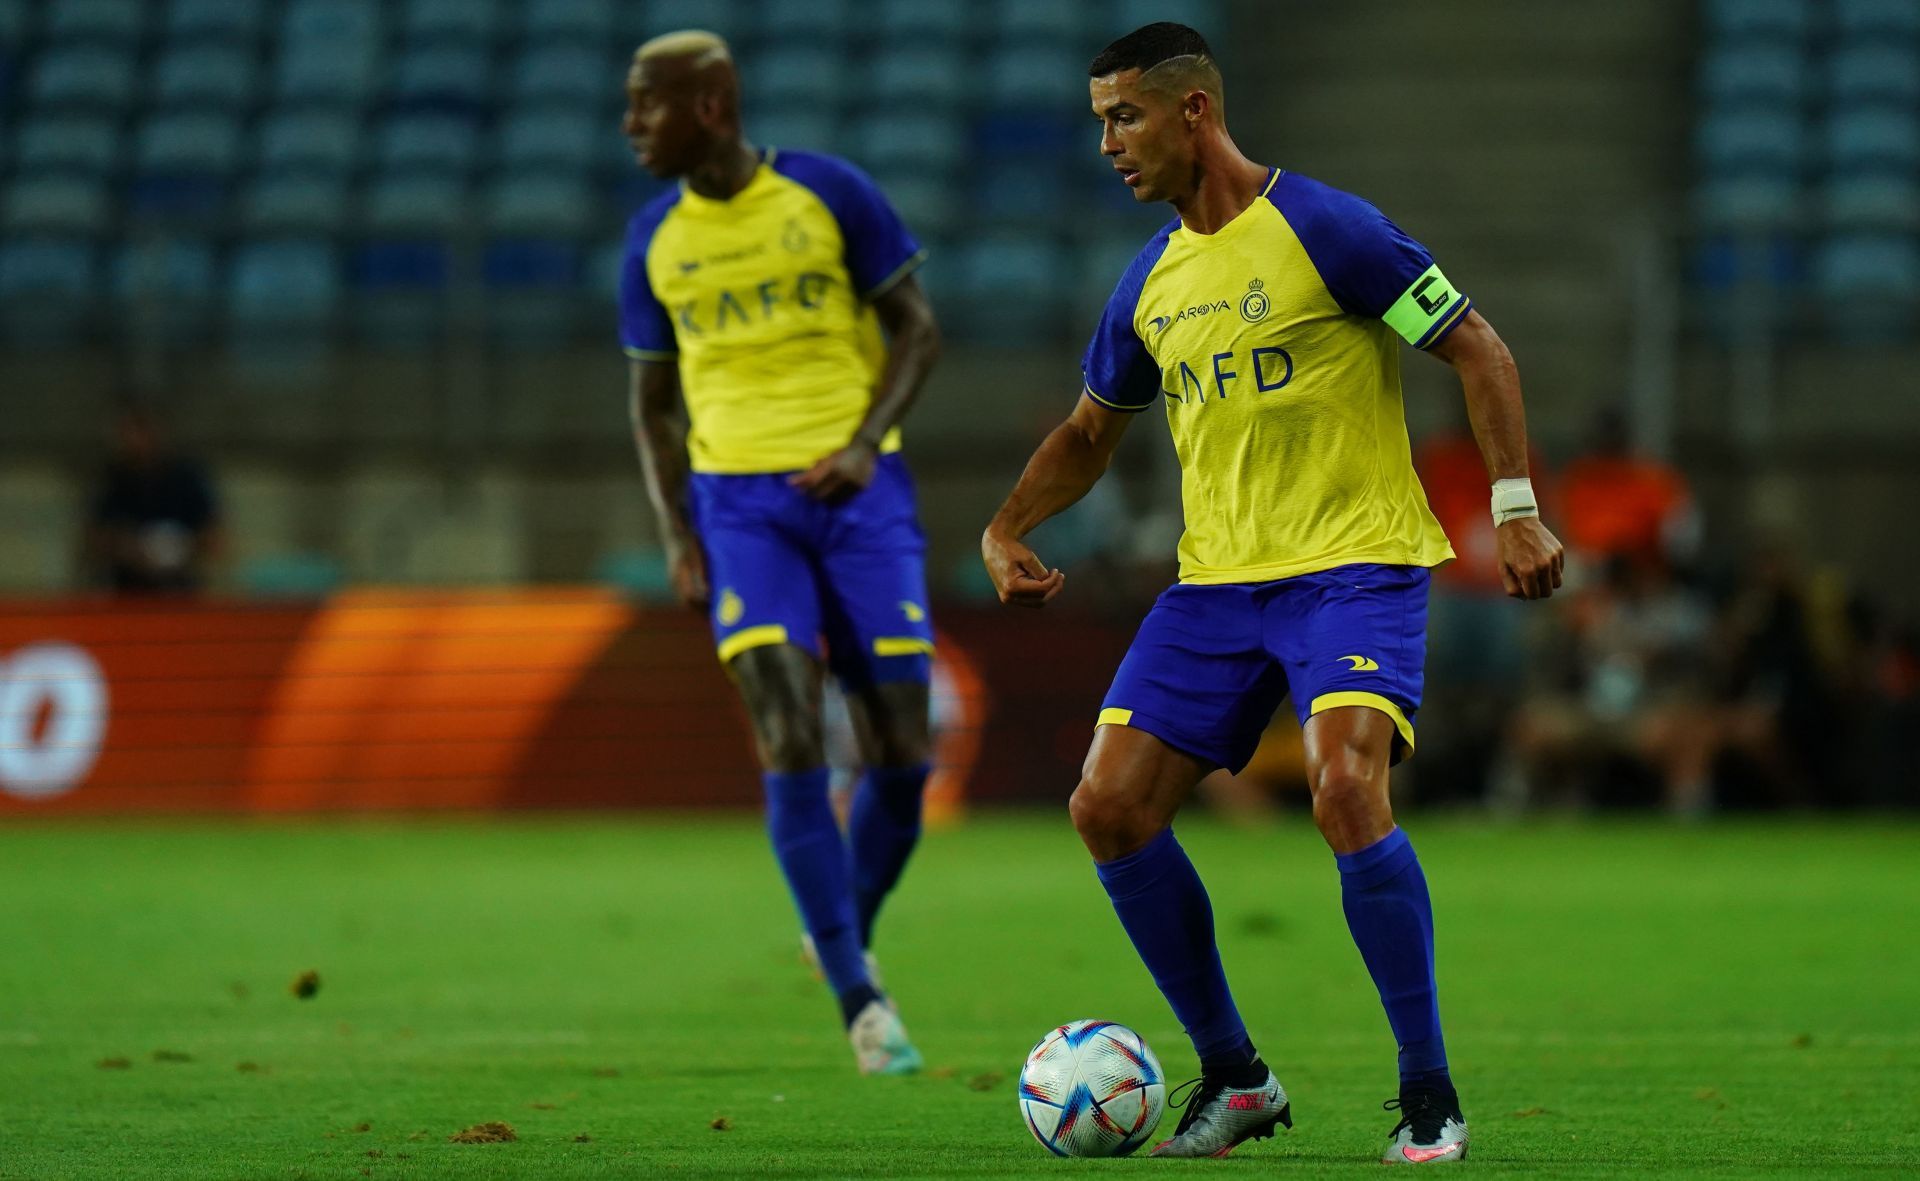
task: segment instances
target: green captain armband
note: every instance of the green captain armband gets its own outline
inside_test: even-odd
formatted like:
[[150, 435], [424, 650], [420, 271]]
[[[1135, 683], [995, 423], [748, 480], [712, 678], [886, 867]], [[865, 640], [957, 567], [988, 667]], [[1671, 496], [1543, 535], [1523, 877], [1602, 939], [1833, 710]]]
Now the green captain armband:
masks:
[[1382, 318], [1389, 327], [1416, 348], [1427, 348], [1460, 320], [1470, 308], [1470, 301], [1455, 289], [1435, 263], [1422, 273], [1387, 311]]

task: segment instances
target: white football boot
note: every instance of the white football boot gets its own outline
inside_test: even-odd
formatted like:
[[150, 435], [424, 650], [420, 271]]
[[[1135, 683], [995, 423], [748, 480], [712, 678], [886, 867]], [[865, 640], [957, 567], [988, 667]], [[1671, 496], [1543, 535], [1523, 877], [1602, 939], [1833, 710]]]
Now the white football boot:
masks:
[[868, 1003], [855, 1018], [847, 1032], [861, 1073], [868, 1075], [905, 1075], [917, 1072], [922, 1067], [922, 1056], [912, 1044], [897, 1011], [885, 1000], [876, 1000]]
[[[1250, 1139], [1266, 1139], [1275, 1135], [1277, 1125], [1292, 1129], [1289, 1100], [1283, 1088], [1270, 1071], [1263, 1083], [1251, 1088], [1235, 1088], [1203, 1078], [1192, 1080], [1177, 1090], [1169, 1105], [1186, 1107], [1173, 1137], [1155, 1147], [1150, 1154], [1155, 1157], [1197, 1158], [1228, 1156], [1236, 1146]], [[1186, 1091], [1184, 1101], [1179, 1092]]]
[[1468, 1155], [1468, 1129], [1455, 1094], [1441, 1094], [1429, 1089], [1419, 1089], [1383, 1104], [1384, 1109], [1400, 1111], [1401, 1119], [1392, 1132], [1392, 1140], [1381, 1161], [1387, 1164], [1437, 1164], [1463, 1161]]

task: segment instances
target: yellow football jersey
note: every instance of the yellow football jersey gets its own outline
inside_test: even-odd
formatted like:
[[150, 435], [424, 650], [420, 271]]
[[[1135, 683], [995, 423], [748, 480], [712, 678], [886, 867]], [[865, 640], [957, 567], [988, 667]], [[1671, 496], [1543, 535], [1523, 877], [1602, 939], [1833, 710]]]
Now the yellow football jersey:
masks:
[[1431, 347], [1464, 318], [1471, 303], [1451, 286], [1425, 250], [1367, 202], [1301, 176], [1275, 170], [1260, 198], [1213, 235], [1196, 234], [1175, 221], [1159, 233], [1128, 268], [1110, 301], [1083, 361], [1086, 395], [1115, 410], [1139, 411], [1163, 401], [1181, 467], [1185, 532], [1179, 547], [1181, 582], [1211, 584], [1268, 582], [1354, 563], [1434, 566], [1454, 556], [1415, 476], [1404, 418], [1396, 334], [1419, 348]]
[[[621, 292], [621, 333], [627, 354], [641, 360], [676, 361], [690, 420], [688, 445], [693, 471], [722, 474], [769, 473], [803, 469], [850, 442], [868, 410], [885, 359], [885, 344], [870, 302], [922, 262], [925, 254], [872, 181], [844, 160], [813, 153], [769, 150], [747, 186], [727, 200], [704, 198], [682, 183], [641, 210], [630, 223]], [[883, 453], [900, 449], [897, 429], [882, 442]]]

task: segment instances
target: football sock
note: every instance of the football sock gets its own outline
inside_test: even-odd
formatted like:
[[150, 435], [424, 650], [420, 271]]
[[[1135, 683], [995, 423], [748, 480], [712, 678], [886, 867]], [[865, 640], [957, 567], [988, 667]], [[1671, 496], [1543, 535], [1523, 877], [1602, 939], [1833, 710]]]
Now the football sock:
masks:
[[1138, 851], [1094, 867], [1128, 936], [1191, 1040], [1207, 1075], [1242, 1075], [1258, 1058], [1232, 998], [1215, 943], [1211, 901], [1192, 863], [1168, 827]]
[[1399, 1070], [1403, 1085], [1420, 1085], [1450, 1090], [1437, 1001], [1432, 910], [1426, 882], [1410, 839], [1397, 827], [1384, 838], [1354, 853], [1335, 855], [1342, 877], [1343, 905], [1350, 931], [1379, 993], [1399, 1049]]
[[769, 772], [762, 774], [767, 803], [767, 822], [771, 842], [804, 925], [812, 939], [822, 972], [837, 995], [844, 996], [856, 988], [871, 988], [854, 916], [846, 848], [829, 801], [829, 772], [825, 767], [801, 772]]
[[876, 767], [867, 769], [856, 787], [848, 820], [847, 837], [851, 852], [853, 897], [861, 946], [871, 946], [873, 923], [882, 904], [897, 882], [920, 837], [923, 793], [930, 768], [924, 764], [901, 768]]
[[882, 994], [869, 983], [857, 986], [838, 995], [843, 1024], [850, 1028], [857, 1017], [869, 1004], [882, 1000]]

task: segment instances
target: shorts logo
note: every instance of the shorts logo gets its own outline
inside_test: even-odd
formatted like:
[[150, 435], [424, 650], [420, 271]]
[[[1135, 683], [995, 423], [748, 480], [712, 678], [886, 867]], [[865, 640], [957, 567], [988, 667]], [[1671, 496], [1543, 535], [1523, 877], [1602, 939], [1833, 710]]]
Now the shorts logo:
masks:
[[1257, 277], [1250, 281], [1248, 292], [1240, 302], [1240, 314], [1248, 323], [1256, 323], [1264, 319], [1270, 311], [1271, 301], [1264, 291], [1264, 282]]
[[738, 623], [744, 615], [744, 603], [734, 590], [727, 588], [722, 594], [716, 608], [716, 617], [721, 625], [731, 627]]
[[1343, 661], [1350, 662], [1350, 666], [1353, 671], [1378, 671], [1380, 667], [1376, 660], [1360, 655], [1349, 655], [1338, 658]]
[[917, 623], [924, 622], [927, 617], [925, 610], [917, 604], [910, 601], [899, 601], [899, 606], [905, 618], [910, 622]]

